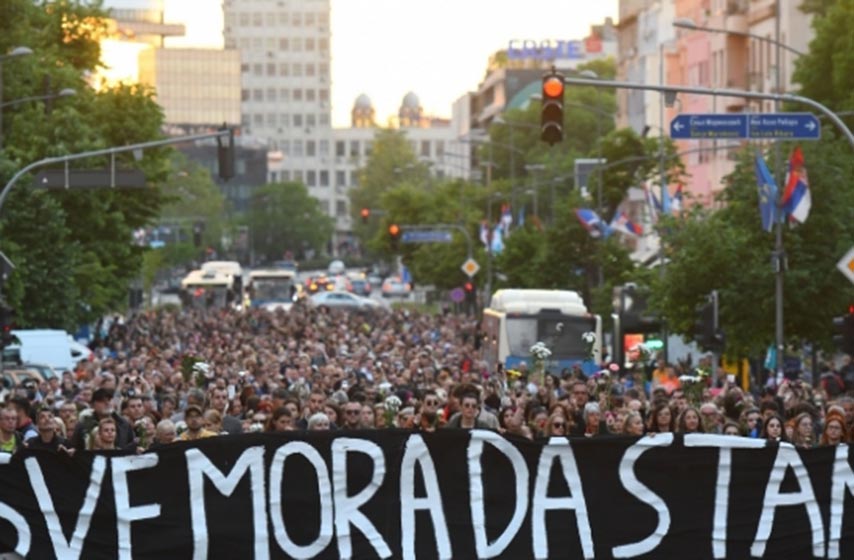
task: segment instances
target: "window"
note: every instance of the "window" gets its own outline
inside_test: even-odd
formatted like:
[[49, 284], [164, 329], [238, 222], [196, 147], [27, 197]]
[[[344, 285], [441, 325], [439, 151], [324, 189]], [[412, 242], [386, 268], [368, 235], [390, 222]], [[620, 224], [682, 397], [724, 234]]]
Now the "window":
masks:
[[304, 14], [304, 21], [306, 26], [313, 26], [315, 23], [315, 13], [311, 12], [309, 12]]
[[261, 114], [253, 114], [253, 125], [259, 127], [263, 125], [263, 115]]
[[350, 175], [351, 183], [352, 186], [358, 186], [359, 182], [359, 176], [357, 171], [352, 171]]
[[290, 155], [290, 149], [291, 145], [289, 140], [282, 140], [280, 143], [280, 149], [283, 155]]
[[241, 65], [241, 73], [249, 73], [250, 69], [250, 65], [248, 63], [244, 63], [242, 64]]
[[277, 114], [275, 113], [270, 113], [266, 115], [266, 126], [271, 127], [276, 127], [277, 123]]
[[365, 151], [365, 155], [366, 157], [371, 155], [372, 153], [372, 141], [370, 140], [366, 140], [364, 146]]
[[342, 170], [338, 170], [340, 171], [336, 171], [336, 179], [335, 186], [338, 187], [342, 187], [346, 186], [346, 172]]
[[315, 157], [316, 155], [316, 141], [312, 140], [308, 140], [307, 142], [306, 140], [306, 155], [309, 157]]
[[241, 117], [241, 125], [244, 127], [249, 127], [251, 124], [251, 118], [249, 114], [242, 114]]
[[263, 39], [259, 37], [253, 37], [252, 39], [251, 46], [252, 44], [252, 49], [257, 50], [261, 50], [263, 45]]
[[343, 217], [348, 215], [346, 201], [342, 200], [336, 200], [336, 215], [339, 217]]
[[239, 18], [240, 26], [248, 27], [250, 24], [250, 14], [247, 12], [243, 12], [239, 14]]
[[421, 156], [425, 157], [429, 157], [430, 155], [430, 142], [426, 140], [422, 140], [424, 141], [421, 141]]
[[303, 122], [302, 115], [300, 114], [294, 114], [293, 117], [293, 125], [296, 129], [303, 126]]
[[291, 19], [291, 24], [295, 27], [300, 27], [302, 24], [302, 14], [298, 13], [293, 13]]
[[316, 126], [316, 118], [314, 114], [306, 114], [305, 117], [306, 126], [308, 127], [312, 127], [312, 128]]
[[328, 102], [329, 100], [329, 90], [327, 89], [319, 89], [318, 92], [318, 97], [320, 102]]
[[294, 63], [292, 66], [292, 70], [293, 76], [298, 77], [303, 75], [303, 68], [302, 64], [298, 63]]
[[267, 77], [268, 76], [275, 76], [276, 74], [276, 66], [278, 66], [274, 63], [267, 63], [266, 68]]
[[329, 185], [329, 171], [327, 170], [321, 170], [319, 174], [319, 186], [322, 187], [328, 187]]
[[305, 41], [304, 45], [305, 47], [305, 51], [310, 51], [308, 52], [314, 51], [315, 47], [315, 42], [314, 38], [306, 38]]
[[246, 89], [242, 89], [241, 92], [241, 101], [248, 101], [250, 98], [250, 90]]
[[292, 97], [293, 101], [297, 102], [302, 101], [302, 90], [300, 89], [295, 89], [294, 88]]
[[290, 115], [286, 113], [281, 113], [279, 116], [280, 127], [287, 128], [290, 126]]
[[284, 51], [288, 51], [289, 49], [289, 39], [287, 38], [280, 38], [279, 41], [279, 50]]
[[304, 145], [302, 140], [293, 140], [293, 155], [298, 157], [302, 157], [304, 152]]
[[320, 63], [318, 67], [318, 75], [321, 77], [328, 77], [329, 75], [329, 67], [328, 63]]
[[267, 88], [266, 95], [266, 97], [267, 101], [271, 102], [275, 102], [277, 99], [277, 89], [275, 88]]
[[330, 207], [329, 201], [327, 200], [321, 200], [319, 201], [321, 210], [322, 211], [324, 215], [329, 215]]
[[286, 88], [281, 88], [279, 91], [279, 96], [281, 101], [286, 102], [290, 100], [290, 90]]
[[316, 180], [316, 171], [314, 170], [309, 170], [306, 174], [306, 185], [310, 187], [315, 187], [317, 183]]
[[297, 182], [303, 183], [303, 171], [301, 170], [294, 170], [293, 173], [294, 181]]
[[266, 26], [271, 27], [275, 26], [276, 22], [276, 14], [271, 12], [270, 13], [266, 13], [264, 17]]
[[253, 90], [253, 101], [263, 101], [263, 90], [259, 88]]
[[327, 51], [328, 51], [329, 47], [329, 43], [328, 39], [324, 38], [320, 38], [318, 41], [318, 50], [322, 52]]
[[251, 46], [251, 42], [249, 38], [244, 37], [239, 39], [238, 44], [239, 44], [239, 48], [243, 50], [249, 50]]
[[329, 141], [327, 140], [320, 140], [318, 146], [319, 155], [323, 157], [324, 156], [328, 156], [329, 154]]
[[252, 16], [252, 26], [255, 27], [261, 27], [263, 23], [263, 14], [261, 13], [253, 13]]
[[268, 51], [272, 51], [276, 49], [276, 45], [277, 43], [275, 38], [269, 37], [265, 39], [265, 46]]
[[438, 140], [436, 143], [436, 154], [438, 158], [442, 159], [445, 151], [445, 145], [443, 140]]
[[253, 69], [252, 74], [255, 76], [262, 76], [263, 74], [263, 64], [259, 64], [255, 63], [257, 64], [253, 64]]
[[350, 142], [350, 156], [353, 157], [358, 157], [359, 155], [359, 142], [356, 140], [354, 140]]
[[327, 113], [323, 113], [319, 115], [318, 125], [323, 126], [328, 126], [329, 124], [329, 114]]
[[292, 50], [295, 52], [301, 52], [303, 49], [303, 39], [298, 37], [294, 37], [292, 43]]
[[329, 17], [328, 13], [322, 12], [318, 14], [318, 23], [321, 25], [328, 25], [329, 23]]
[[289, 13], [287, 12], [279, 12], [278, 16], [280, 25], [287, 25], [289, 22]]
[[335, 153], [336, 157], [345, 157], [346, 153], [346, 145], [345, 141], [336, 141], [335, 146]]
[[311, 77], [315, 76], [315, 70], [316, 68], [314, 64], [308, 63], [305, 65], [304, 72], [305, 70], [305, 75]]
[[279, 68], [279, 75], [282, 76], [289, 76], [290, 72], [290, 65], [287, 63], [280, 63]]
[[316, 90], [312, 89], [306, 89], [305, 92], [305, 97], [307, 102], [314, 102], [316, 99]]

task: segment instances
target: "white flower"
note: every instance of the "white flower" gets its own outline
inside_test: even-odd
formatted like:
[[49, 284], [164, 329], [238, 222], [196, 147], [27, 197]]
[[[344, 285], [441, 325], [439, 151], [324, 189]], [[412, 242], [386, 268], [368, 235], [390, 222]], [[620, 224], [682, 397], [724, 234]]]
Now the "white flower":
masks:
[[599, 371], [596, 375], [598, 377], [602, 377], [609, 378], [611, 374], [610, 370], [606, 368]]
[[589, 331], [582, 334], [582, 338], [585, 343], [591, 345], [595, 343], [597, 338], [594, 332]]
[[538, 360], [545, 360], [551, 356], [552, 352], [547, 348], [543, 342], [538, 342], [530, 348], [530, 352], [533, 357]]
[[210, 369], [210, 365], [204, 362], [198, 362], [193, 365], [193, 373], [201, 373], [204, 377], [208, 378], [212, 378], [214, 375], [214, 371]]
[[684, 384], [688, 384], [697, 383], [701, 380], [698, 377], [689, 375], [681, 375], [679, 378], [680, 383]]
[[384, 406], [387, 411], [392, 411], [396, 412], [402, 404], [401, 400], [395, 395], [390, 395], [392, 396], [387, 397], [384, 402]]

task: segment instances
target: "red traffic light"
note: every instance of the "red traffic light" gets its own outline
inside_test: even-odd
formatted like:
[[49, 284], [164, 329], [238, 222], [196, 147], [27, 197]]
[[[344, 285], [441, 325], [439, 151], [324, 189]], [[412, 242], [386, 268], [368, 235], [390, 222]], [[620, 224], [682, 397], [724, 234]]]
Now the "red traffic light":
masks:
[[362, 208], [360, 212], [361, 218], [365, 219], [369, 218], [370, 214], [370, 209], [368, 208]]
[[564, 82], [562, 77], [555, 75], [546, 78], [543, 82], [543, 93], [545, 97], [555, 98], [564, 96]]
[[393, 237], [397, 237], [400, 233], [400, 229], [398, 225], [396, 224], [393, 224], [389, 225], [388, 230], [389, 234]]
[[467, 292], [472, 292], [474, 289], [474, 284], [471, 282], [466, 282], [464, 285], [464, 290]]

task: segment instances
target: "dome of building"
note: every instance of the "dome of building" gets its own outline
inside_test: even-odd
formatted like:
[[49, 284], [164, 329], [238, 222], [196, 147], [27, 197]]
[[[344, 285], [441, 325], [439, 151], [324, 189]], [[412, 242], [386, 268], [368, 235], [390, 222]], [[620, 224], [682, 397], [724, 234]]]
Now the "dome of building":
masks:
[[357, 98], [354, 105], [354, 108], [367, 109], [372, 109], [372, 104], [370, 98], [366, 94], [362, 93]]
[[402, 103], [402, 106], [412, 109], [416, 109], [420, 108], [420, 101], [418, 97], [415, 93], [410, 91], [405, 96]]

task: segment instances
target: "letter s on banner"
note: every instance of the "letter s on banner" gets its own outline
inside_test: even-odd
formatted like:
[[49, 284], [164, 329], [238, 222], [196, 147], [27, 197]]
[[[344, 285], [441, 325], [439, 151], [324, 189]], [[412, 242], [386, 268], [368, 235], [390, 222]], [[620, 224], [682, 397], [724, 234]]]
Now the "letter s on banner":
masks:
[[[495, 432], [473, 429], [468, 449], [468, 459], [472, 515], [472, 522], [478, 558], [490, 558], [498, 556], [505, 550], [520, 529], [528, 508], [528, 491], [529, 471], [521, 452], [511, 443]], [[485, 525], [485, 510], [481, 458], [484, 443], [488, 443], [504, 455], [512, 464], [515, 478], [516, 506], [510, 522], [500, 536], [492, 544], [488, 542]]]
[[[434, 464], [424, 441], [420, 435], [414, 434], [407, 441], [400, 468], [401, 534], [403, 559], [416, 559], [415, 540], [415, 510], [424, 510], [429, 511], [434, 528], [434, 534], [440, 559], [452, 559], [452, 550], [443, 508], [442, 498]], [[416, 466], [420, 467], [425, 489], [425, 497], [415, 497], [415, 472]]]
[[208, 533], [204, 500], [204, 477], [208, 478], [222, 495], [227, 497], [231, 495], [244, 475], [249, 471], [252, 497], [254, 539], [254, 560], [266, 560], [269, 556], [269, 547], [267, 531], [267, 519], [265, 507], [264, 448], [260, 446], [246, 448], [235, 463], [227, 477], [198, 449], [188, 449], [185, 453], [189, 478], [191, 518], [194, 548], [193, 560], [204, 560], [209, 556], [208, 545]]
[[654, 447], [665, 447], [671, 445], [673, 438], [673, 433], [662, 433], [653, 437], [649, 436], [642, 438], [626, 450], [619, 467], [619, 474], [621, 482], [627, 491], [634, 496], [654, 508], [658, 515], [658, 524], [654, 532], [640, 542], [617, 546], [611, 550], [615, 558], [629, 558], [648, 553], [657, 547], [669, 531], [671, 520], [670, 514], [666, 504], [662, 499], [645, 485], [639, 481], [634, 471], [634, 465], [643, 453]]
[[[269, 512], [272, 522], [277, 543], [286, 554], [297, 559], [307, 559], [317, 557], [329, 544], [333, 536], [333, 506], [331, 484], [326, 464], [317, 450], [306, 442], [292, 441], [278, 448], [273, 457], [270, 468], [270, 481]], [[310, 463], [314, 469], [319, 491], [320, 504], [320, 527], [318, 537], [314, 542], [304, 545], [297, 545], [289, 537], [283, 518], [281, 496], [285, 461], [291, 455], [300, 455]]]

